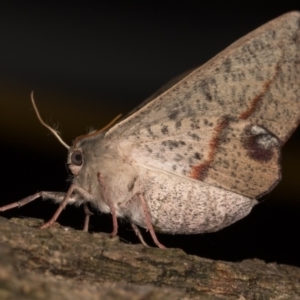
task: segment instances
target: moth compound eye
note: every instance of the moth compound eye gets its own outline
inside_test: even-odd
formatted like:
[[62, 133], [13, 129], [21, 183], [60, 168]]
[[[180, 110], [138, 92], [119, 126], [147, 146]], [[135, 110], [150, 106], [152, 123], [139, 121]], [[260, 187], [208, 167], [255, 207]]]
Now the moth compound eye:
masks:
[[76, 151], [74, 151], [71, 156], [71, 162], [72, 164], [77, 166], [81, 166], [83, 162], [82, 152], [78, 150]]

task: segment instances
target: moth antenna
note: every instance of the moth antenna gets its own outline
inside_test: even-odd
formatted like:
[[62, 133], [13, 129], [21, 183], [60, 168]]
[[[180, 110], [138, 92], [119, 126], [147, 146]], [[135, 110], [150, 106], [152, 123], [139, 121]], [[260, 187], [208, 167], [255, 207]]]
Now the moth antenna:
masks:
[[123, 114], [120, 114], [116, 116], [112, 121], [102, 128], [96, 131], [94, 131], [90, 133], [83, 135], [77, 137], [74, 142], [73, 145], [77, 145], [75, 144], [80, 140], [84, 138], [89, 137], [95, 136], [104, 131], [108, 128], [112, 126], [122, 115]]
[[110, 122], [102, 128], [96, 131], [98, 132], [96, 133], [100, 133], [104, 131], [113, 125], [122, 115], [123, 114], [120, 114], [118, 115]]
[[70, 145], [69, 147], [62, 139], [56, 130], [54, 129], [46, 123], [44, 121], [41, 117], [34, 100], [34, 93], [32, 90], [31, 95], [31, 99], [33, 107], [36, 113], [37, 117], [41, 124], [49, 130], [59, 141], [62, 145], [68, 149], [70, 149]]

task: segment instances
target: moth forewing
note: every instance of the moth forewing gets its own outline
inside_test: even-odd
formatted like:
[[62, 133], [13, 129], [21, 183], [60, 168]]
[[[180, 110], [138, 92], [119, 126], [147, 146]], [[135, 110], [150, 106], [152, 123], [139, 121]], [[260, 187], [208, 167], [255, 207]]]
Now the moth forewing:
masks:
[[[203, 181], [222, 188], [256, 198], [272, 190], [280, 178], [280, 159], [281, 147], [299, 124], [300, 116], [300, 49], [299, 12], [291, 12], [268, 23], [242, 38], [182, 80], [169, 90], [117, 125], [107, 133], [120, 138], [120, 145], [140, 163], [161, 170]], [[268, 178], [263, 185], [255, 182], [262, 176]], [[221, 178], [214, 178], [218, 173]], [[263, 143], [268, 140], [272, 142]]]

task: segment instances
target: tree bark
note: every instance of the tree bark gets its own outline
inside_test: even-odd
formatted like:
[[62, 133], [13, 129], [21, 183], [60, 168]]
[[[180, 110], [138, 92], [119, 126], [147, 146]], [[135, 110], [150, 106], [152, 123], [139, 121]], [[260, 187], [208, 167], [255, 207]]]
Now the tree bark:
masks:
[[178, 249], [169, 249], [147, 248], [141, 245], [131, 245], [123, 243], [116, 237], [112, 239], [106, 234], [102, 233], [92, 234], [63, 227], [57, 224], [46, 230], [42, 230], [38, 228], [44, 222], [36, 219], [10, 219], [0, 218], [0, 299], [137, 299], [278, 299], [300, 299], [300, 269], [292, 266], [280, 265], [274, 263], [268, 264], [259, 260], [247, 260], [237, 263], [210, 260], [186, 254]]

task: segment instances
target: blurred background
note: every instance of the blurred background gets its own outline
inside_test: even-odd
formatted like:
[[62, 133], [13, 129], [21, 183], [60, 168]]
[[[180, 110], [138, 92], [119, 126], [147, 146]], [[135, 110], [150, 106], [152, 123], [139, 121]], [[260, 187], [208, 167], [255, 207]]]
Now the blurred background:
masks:
[[[58, 126], [64, 140], [70, 145], [77, 135], [85, 134], [90, 127], [101, 128], [119, 114], [128, 112], [172, 78], [189, 69], [201, 65], [240, 37], [277, 16], [292, 10], [300, 10], [300, 1], [280, 1], [264, 6], [256, 6], [251, 2], [243, 1], [240, 6], [232, 5], [227, 1], [223, 7], [216, 1], [148, 1], [108, 1], [104, 4], [81, 2], [59, 3], [54, 1], [37, 3], [11, 1], [8, 5], [1, 4], [0, 15], [0, 130], [2, 166], [0, 206], [42, 190], [66, 191], [69, 184], [67, 180], [69, 175], [66, 165], [67, 150], [38, 122], [30, 102], [30, 92], [34, 89], [36, 102], [42, 116], [49, 124]], [[159, 240], [168, 247], [181, 248], [188, 253], [210, 258], [234, 261], [255, 257], [267, 261], [300, 266], [298, 234], [300, 226], [300, 183], [298, 171], [300, 167], [300, 131], [298, 130], [285, 146], [283, 153], [283, 180], [249, 216], [229, 227], [216, 233], [191, 236], [158, 235]], [[35, 217], [48, 220], [53, 214], [57, 206], [49, 201], [38, 200], [21, 209], [15, 209], [1, 215], [8, 217]], [[62, 225], [82, 229], [84, 217], [82, 208], [68, 207], [58, 220]], [[108, 232], [112, 231], [111, 216], [94, 212], [90, 230]], [[119, 235], [125, 243], [139, 243], [127, 222], [121, 221]], [[144, 233], [146, 240], [151, 244], [148, 233]]]

